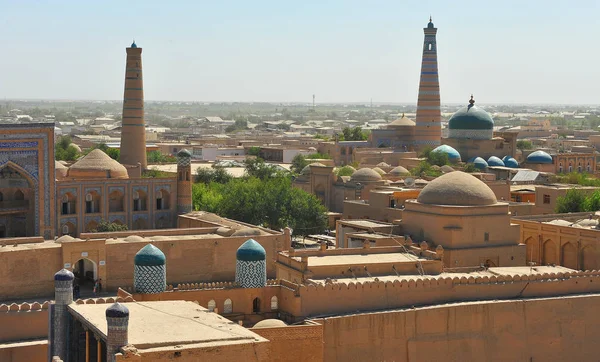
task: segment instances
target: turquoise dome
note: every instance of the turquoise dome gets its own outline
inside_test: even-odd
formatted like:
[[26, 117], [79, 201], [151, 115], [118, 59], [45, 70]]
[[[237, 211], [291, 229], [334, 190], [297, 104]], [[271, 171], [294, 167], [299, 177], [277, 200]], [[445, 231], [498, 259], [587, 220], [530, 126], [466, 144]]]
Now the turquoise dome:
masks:
[[56, 281], [72, 281], [74, 278], [74, 274], [70, 271], [66, 269], [63, 269], [56, 273], [55, 272], [54, 279]]
[[543, 151], [539, 150], [528, 155], [526, 159], [527, 163], [538, 164], [552, 164], [553, 162], [552, 157], [547, 153]]
[[239, 247], [236, 253], [237, 260], [244, 261], [255, 261], [266, 260], [266, 251], [258, 242], [253, 239], [249, 239]]
[[460, 109], [451, 116], [448, 122], [449, 138], [480, 139], [491, 139], [493, 135], [494, 122], [490, 114], [474, 105], [475, 101], [472, 97], [468, 106]]
[[507, 155], [503, 157], [502, 160], [506, 165], [507, 160], [513, 157], [510, 157], [512, 156]]
[[506, 166], [506, 167], [515, 168], [519, 168], [519, 165], [515, 158], [510, 157], [505, 161], [504, 162]]
[[450, 161], [455, 162], [459, 162], [461, 161], [461, 157], [458, 151], [452, 147], [447, 145], [441, 145], [430, 151], [433, 152], [442, 152], [447, 154]]
[[137, 46], [134, 40], [130, 47], [133, 48], [137, 48]]
[[504, 167], [505, 165], [505, 163], [499, 158], [495, 156], [491, 156], [488, 160], [487, 162], [489, 166], [500, 166]]
[[161, 266], [166, 264], [166, 258], [163, 252], [158, 248], [151, 244], [148, 244], [139, 251], [135, 256], [134, 260], [134, 264], [140, 266]]
[[488, 163], [482, 158], [481, 157], [477, 157], [473, 159], [472, 159], [471, 163], [473, 163], [476, 168], [482, 170], [487, 168], [488, 167]]

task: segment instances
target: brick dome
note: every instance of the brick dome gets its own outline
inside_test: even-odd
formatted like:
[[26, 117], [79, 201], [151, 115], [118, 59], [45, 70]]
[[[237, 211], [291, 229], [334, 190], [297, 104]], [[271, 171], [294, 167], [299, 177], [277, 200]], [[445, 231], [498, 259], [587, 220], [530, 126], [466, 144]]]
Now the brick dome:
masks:
[[126, 168], [118, 162], [110, 157], [100, 149], [94, 149], [88, 154], [77, 161], [69, 168], [68, 177], [71, 178], [101, 178], [124, 179], [129, 178]]
[[483, 182], [470, 174], [459, 171], [455, 171], [443, 175], [435, 179], [425, 186], [418, 196], [417, 201], [422, 204], [439, 205], [466, 206], [483, 206], [496, 204], [497, 200], [493, 191]]

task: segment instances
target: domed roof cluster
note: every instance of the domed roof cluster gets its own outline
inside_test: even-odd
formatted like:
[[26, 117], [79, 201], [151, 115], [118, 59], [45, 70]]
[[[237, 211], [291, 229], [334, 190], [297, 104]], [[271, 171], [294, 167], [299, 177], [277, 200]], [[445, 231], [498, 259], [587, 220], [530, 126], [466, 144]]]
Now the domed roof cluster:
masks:
[[493, 205], [497, 203], [496, 197], [493, 191], [483, 182], [470, 174], [459, 171], [455, 171], [443, 175], [435, 179], [427, 184], [420, 193], [417, 199], [418, 203], [433, 205], [470, 206], [480, 206]]
[[374, 167], [372, 170], [383, 176], [384, 174], [385, 176], [386, 172], [380, 168], [378, 167]]
[[129, 178], [126, 168], [118, 162], [110, 157], [100, 149], [94, 149], [85, 156], [81, 158], [69, 168], [68, 176], [71, 178], [88, 178], [109, 177], [115, 179], [125, 179]]
[[158, 266], [165, 265], [166, 261], [166, 258], [163, 252], [158, 248], [151, 244], [149, 244], [144, 247], [135, 255], [134, 260], [134, 265], [145, 266]]
[[491, 166], [500, 166], [504, 167], [505, 165], [503, 161], [499, 158], [495, 156], [491, 156], [487, 161], [488, 165]]
[[452, 162], [459, 162], [461, 161], [461, 157], [458, 151], [452, 147], [448, 145], [441, 145], [430, 151], [433, 152], [440, 152], [445, 153], [448, 155], [448, 159]]
[[508, 156], [503, 157], [502, 161], [503, 161], [506, 167], [515, 168], [519, 168], [519, 165], [517, 161], [513, 157], [506, 155]]
[[353, 173], [351, 177], [351, 181], [358, 182], [369, 182], [378, 181], [382, 180], [382, 176], [378, 173], [372, 169], [368, 168], [362, 168]]
[[449, 134], [449, 138], [476, 139], [491, 139], [493, 135], [494, 122], [490, 114], [474, 105], [475, 102], [472, 95], [468, 106], [460, 109], [451, 116], [448, 122]]
[[405, 168], [401, 166], [397, 166], [390, 171], [389, 174], [393, 176], [405, 176], [410, 175], [410, 172]]
[[249, 239], [244, 243], [237, 249], [236, 256], [237, 260], [244, 261], [255, 261], [266, 260], [266, 251], [258, 242], [253, 239]]
[[527, 163], [536, 164], [552, 164], [553, 162], [552, 157], [546, 152], [539, 150], [532, 153], [527, 156], [526, 161]]

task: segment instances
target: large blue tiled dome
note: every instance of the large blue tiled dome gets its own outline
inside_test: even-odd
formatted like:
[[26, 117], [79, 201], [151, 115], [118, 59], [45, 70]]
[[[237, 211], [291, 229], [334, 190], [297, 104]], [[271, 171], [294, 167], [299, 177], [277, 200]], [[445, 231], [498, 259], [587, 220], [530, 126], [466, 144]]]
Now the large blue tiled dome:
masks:
[[510, 157], [505, 161], [504, 162], [506, 166], [506, 167], [515, 168], [519, 168], [519, 165], [515, 158]]
[[151, 244], [148, 244], [139, 251], [135, 256], [134, 260], [134, 264], [140, 266], [158, 266], [165, 265], [166, 261], [166, 258], [163, 252], [158, 248]]
[[266, 251], [258, 242], [253, 239], [249, 239], [237, 249], [236, 256], [237, 260], [246, 261], [255, 261], [266, 260]]
[[475, 102], [472, 96], [468, 106], [460, 109], [451, 116], [448, 122], [449, 133], [448, 138], [479, 139], [491, 139], [493, 135], [494, 122], [490, 114], [474, 105]]
[[547, 153], [543, 151], [539, 150], [532, 153], [527, 156], [527, 163], [538, 164], [552, 164], [553, 162], [552, 157]]
[[504, 167], [505, 165], [505, 163], [499, 158], [495, 156], [491, 156], [487, 161], [488, 165], [491, 166], [500, 166]]
[[433, 152], [442, 152], [447, 154], [448, 155], [448, 159], [452, 162], [459, 162], [461, 161], [461, 157], [458, 151], [452, 147], [447, 145], [441, 145], [430, 151]]

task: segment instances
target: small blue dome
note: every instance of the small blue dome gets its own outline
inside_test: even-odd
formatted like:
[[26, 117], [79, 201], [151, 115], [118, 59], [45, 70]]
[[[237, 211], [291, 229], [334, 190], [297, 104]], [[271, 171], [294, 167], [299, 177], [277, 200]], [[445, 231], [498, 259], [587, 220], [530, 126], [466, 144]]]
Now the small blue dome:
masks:
[[507, 155], [503, 157], [502, 160], [506, 165], [507, 160], [513, 157], [510, 157], [512, 156]]
[[499, 158], [495, 156], [491, 156], [488, 160], [487, 162], [489, 166], [500, 166], [504, 167], [505, 165], [505, 163]]
[[56, 273], [55, 272], [54, 279], [56, 281], [72, 281], [74, 278], [74, 274], [70, 271], [66, 269], [63, 269]]
[[116, 302], [108, 308], [106, 310], [105, 314], [107, 318], [124, 318], [129, 316], [129, 311], [127, 307], [123, 304]]
[[488, 166], [488, 164], [483, 158], [479, 157], [475, 157], [472, 162], [476, 168], [482, 170], [487, 168]]
[[149, 244], [144, 247], [135, 255], [134, 262], [135, 265], [146, 266], [158, 266], [165, 265], [166, 261], [166, 258], [163, 252], [158, 248], [151, 244]]
[[459, 162], [461, 161], [461, 157], [458, 151], [452, 147], [447, 145], [441, 145], [430, 151], [433, 152], [442, 152], [447, 154], [450, 161], [455, 162]]
[[506, 166], [506, 167], [515, 168], [519, 168], [519, 165], [515, 158], [510, 157], [504, 162]]
[[181, 149], [177, 154], [178, 157], [192, 157], [192, 156], [191, 152], [186, 149]]
[[258, 242], [253, 239], [249, 239], [243, 244], [239, 247], [236, 253], [237, 260], [246, 261], [255, 261], [266, 260], [266, 251]]
[[543, 151], [539, 150], [528, 155], [526, 159], [527, 163], [538, 164], [552, 164], [553, 162], [552, 157], [547, 153]]
[[133, 48], [137, 48], [137, 46], [134, 40], [130, 47]]

